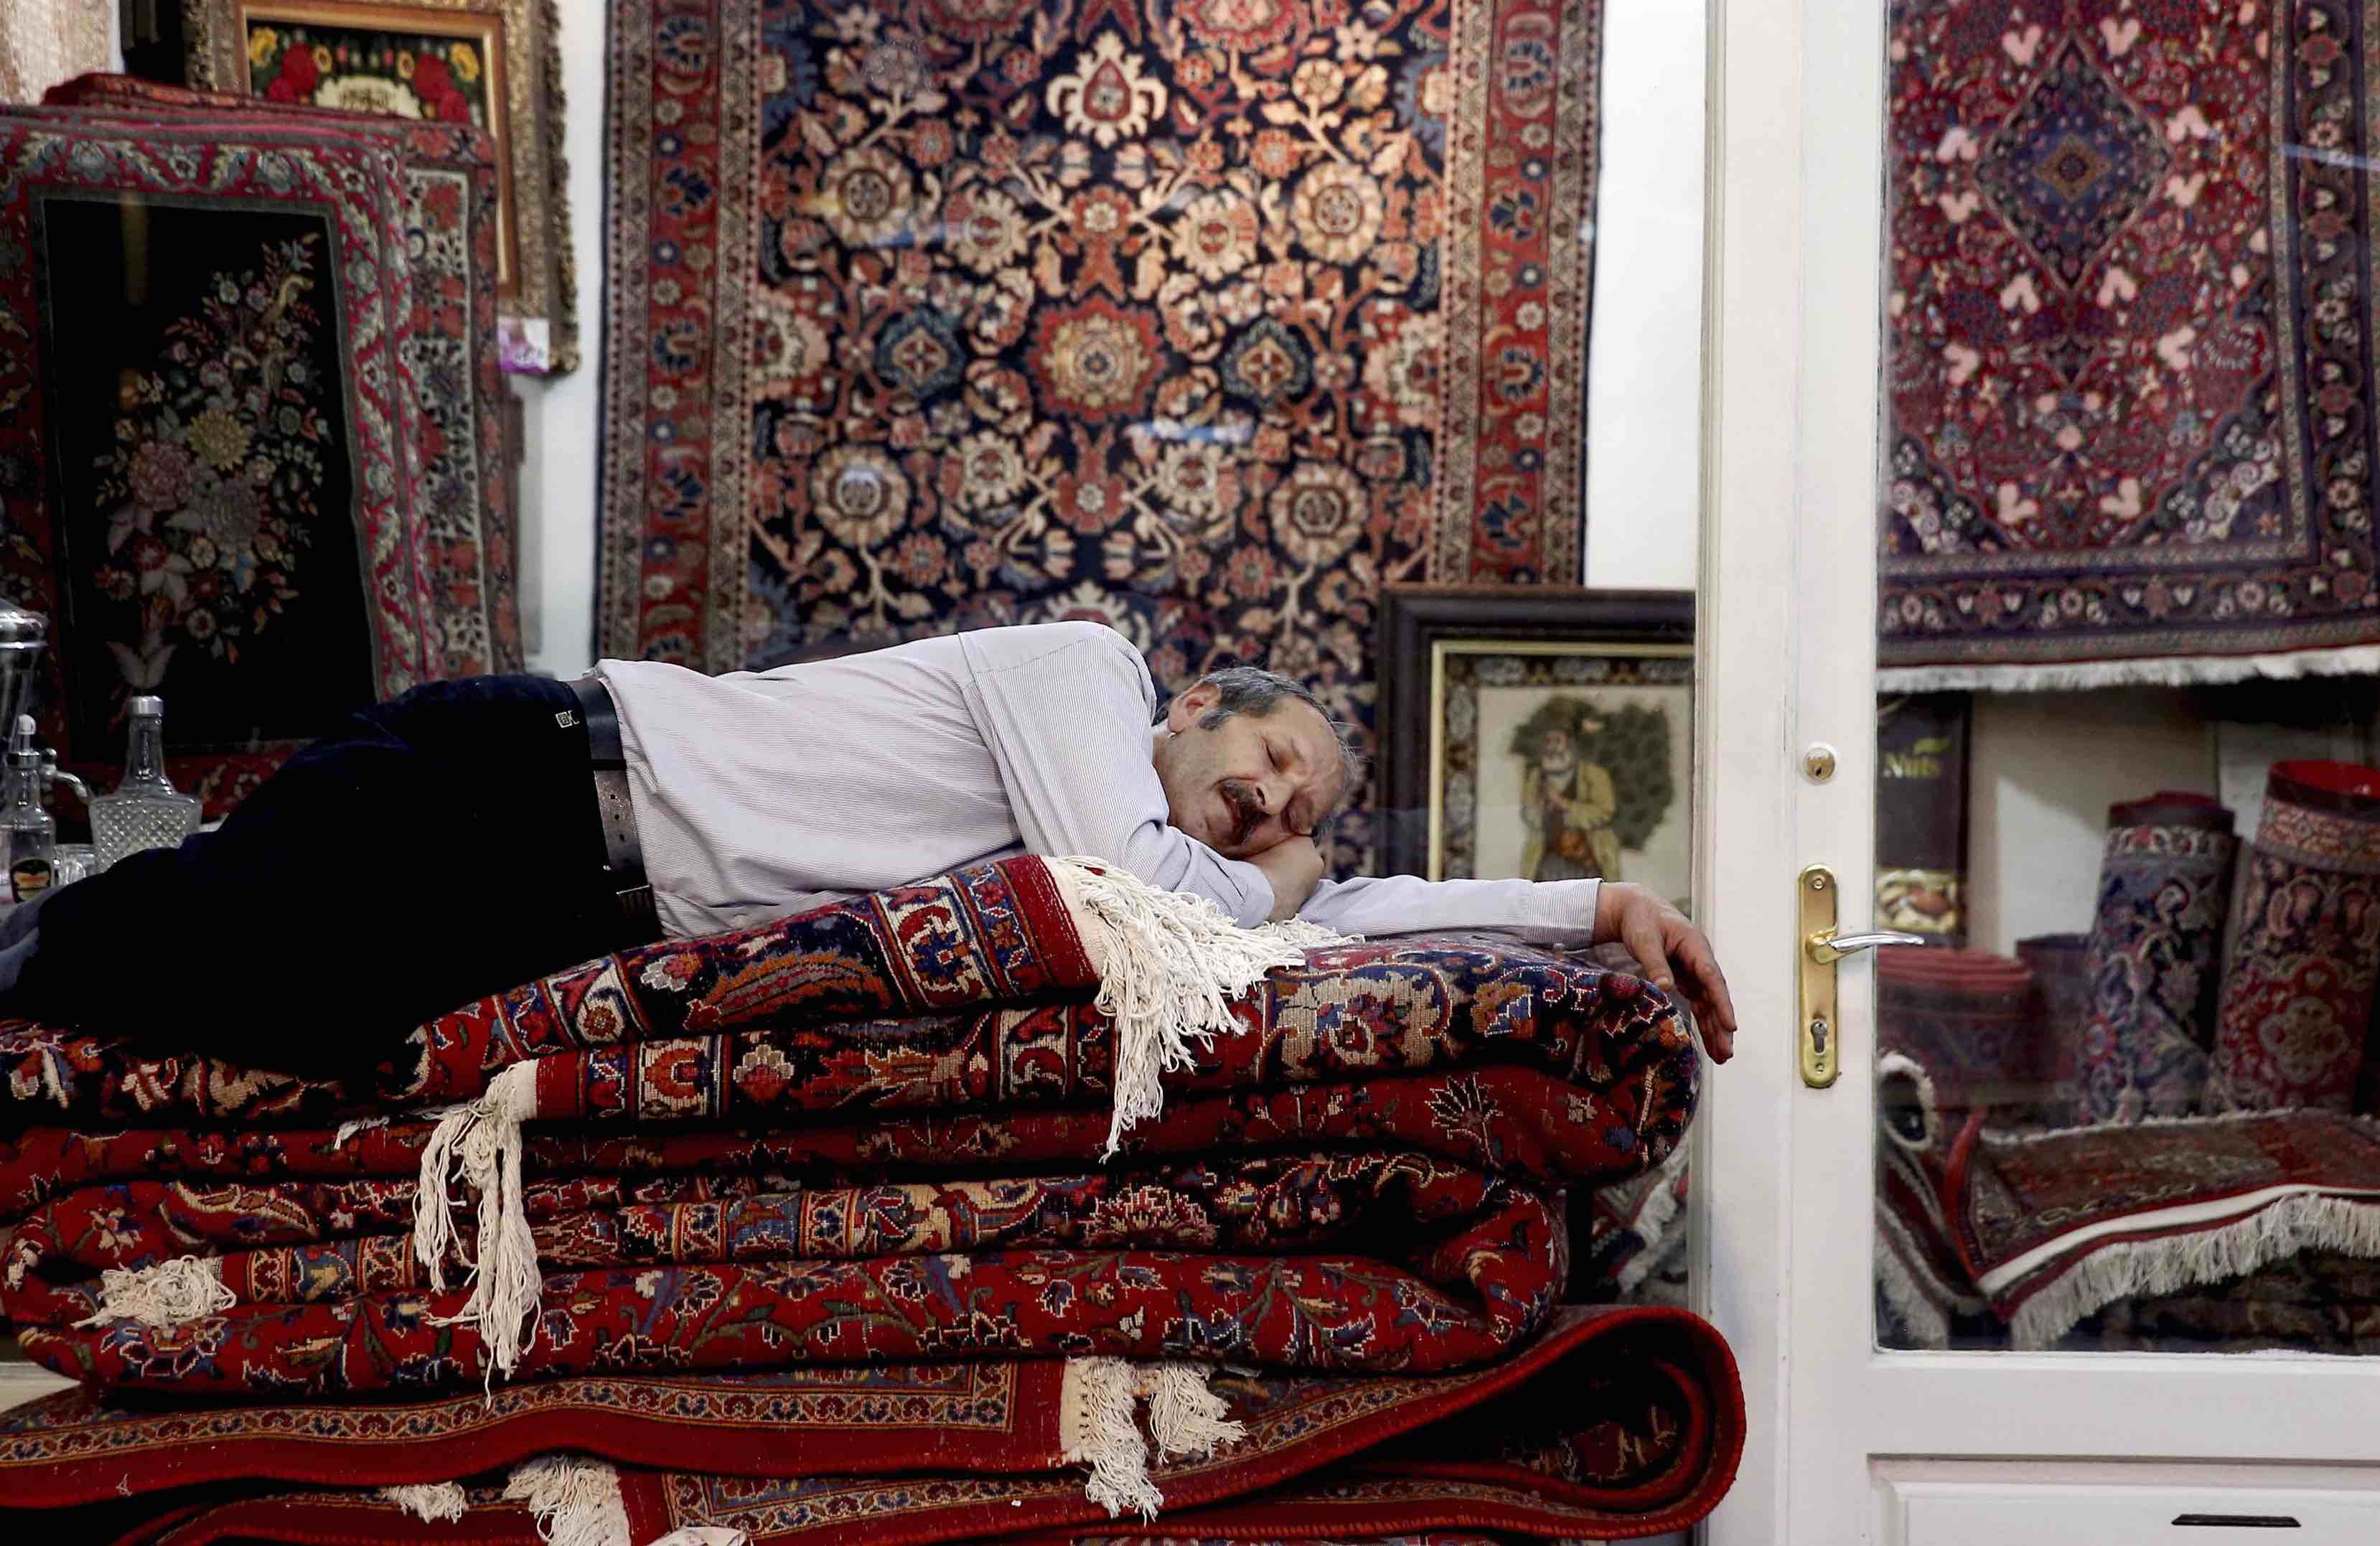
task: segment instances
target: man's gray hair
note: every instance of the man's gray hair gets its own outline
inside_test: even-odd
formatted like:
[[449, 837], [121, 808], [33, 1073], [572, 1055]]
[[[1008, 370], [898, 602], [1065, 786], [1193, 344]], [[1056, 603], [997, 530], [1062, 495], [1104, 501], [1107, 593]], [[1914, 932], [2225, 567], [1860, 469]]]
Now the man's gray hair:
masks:
[[1252, 666], [1232, 666], [1208, 674], [1194, 687], [1213, 686], [1218, 689], [1218, 704], [1198, 721], [1200, 729], [1214, 730], [1234, 714], [1245, 714], [1252, 718], [1266, 718], [1285, 700], [1296, 700], [1314, 709], [1330, 730], [1341, 761], [1342, 779], [1339, 803], [1343, 804], [1356, 790], [1365, 773], [1364, 760], [1352, 742], [1352, 727], [1334, 717], [1316, 693], [1300, 682], [1281, 674]]

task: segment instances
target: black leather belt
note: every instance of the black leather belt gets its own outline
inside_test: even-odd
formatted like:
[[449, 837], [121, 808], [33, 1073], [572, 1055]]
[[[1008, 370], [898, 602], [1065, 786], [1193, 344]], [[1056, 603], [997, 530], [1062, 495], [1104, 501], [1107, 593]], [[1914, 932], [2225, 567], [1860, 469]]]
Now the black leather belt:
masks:
[[593, 785], [606, 870], [622, 928], [624, 945], [650, 943], [662, 936], [652, 893], [646, 879], [625, 773], [624, 745], [615, 704], [604, 682], [594, 676], [571, 682], [588, 737]]

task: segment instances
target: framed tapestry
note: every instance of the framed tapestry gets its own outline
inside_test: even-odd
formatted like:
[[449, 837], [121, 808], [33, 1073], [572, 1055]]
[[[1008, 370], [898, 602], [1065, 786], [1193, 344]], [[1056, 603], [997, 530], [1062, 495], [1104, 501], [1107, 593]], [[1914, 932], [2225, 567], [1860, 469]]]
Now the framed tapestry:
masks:
[[574, 303], [575, 272], [566, 210], [557, 18], [551, 0], [183, 0], [191, 86], [283, 102], [484, 128], [494, 140], [499, 182], [497, 259], [503, 368], [521, 373], [557, 373], [576, 368], [578, 351]]
[[142, 691], [168, 698], [168, 770], [217, 815], [291, 751], [355, 709], [472, 663], [517, 657], [507, 557], [481, 561], [454, 523], [467, 517], [469, 459], [432, 450], [468, 406], [445, 395], [465, 391], [444, 320], [423, 314], [409, 247], [420, 233], [407, 167], [380, 124], [295, 122], [296, 116], [128, 114], [41, 107], [0, 115], [0, 590], [51, 619], [57, 633], [39, 695], [42, 736], [67, 766], [111, 775], [121, 763], [125, 701]]
[[1694, 680], [1693, 594], [1681, 591], [1393, 586], [1385, 589], [1380, 621], [1382, 829], [1389, 869], [1437, 878], [1621, 879], [1645, 884], [1685, 907], [1691, 899]]
[[415, 455], [415, 505], [422, 514], [415, 542], [428, 644], [423, 668], [430, 676], [462, 677], [523, 668], [515, 564], [516, 461], [519, 440], [511, 417], [519, 401], [504, 383], [498, 362], [495, 237], [498, 182], [490, 135], [468, 125], [365, 119], [229, 93], [203, 92], [114, 75], [86, 75], [51, 89], [42, 101], [68, 124], [154, 123], [186, 128], [215, 122], [237, 137], [258, 128], [259, 116], [287, 128], [310, 125], [347, 143], [382, 142], [403, 165], [401, 192], [415, 306], [410, 338], [399, 347], [399, 359], [416, 385], [405, 438]]

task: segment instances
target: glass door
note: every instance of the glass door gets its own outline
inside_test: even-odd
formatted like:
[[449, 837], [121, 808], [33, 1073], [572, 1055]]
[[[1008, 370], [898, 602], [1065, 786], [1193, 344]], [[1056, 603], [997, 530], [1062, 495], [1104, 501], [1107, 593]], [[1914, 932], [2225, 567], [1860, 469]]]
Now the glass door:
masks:
[[[2364, 1073], [2380, 927], [2373, 749], [2371, 246], [2368, 239], [2371, 6], [2166, 4], [1832, 6], [1815, 0], [1715, 11], [1703, 575], [1702, 914], [1730, 967], [1750, 1049], [1711, 1079], [1696, 1177], [1698, 1292], [1743, 1362], [1754, 1434], [1737, 1490], [1708, 1527], [1713, 1541], [1905, 1540], [1907, 1478], [1935, 1468], [2020, 1488], [2027, 1468], [2113, 1460], [2204, 1477], [2215, 1463], [2366, 1463], [2379, 1370], [2380, 1172], [2368, 1162], [2380, 1065]], [[1815, 962], [1812, 932], [1923, 939]]]

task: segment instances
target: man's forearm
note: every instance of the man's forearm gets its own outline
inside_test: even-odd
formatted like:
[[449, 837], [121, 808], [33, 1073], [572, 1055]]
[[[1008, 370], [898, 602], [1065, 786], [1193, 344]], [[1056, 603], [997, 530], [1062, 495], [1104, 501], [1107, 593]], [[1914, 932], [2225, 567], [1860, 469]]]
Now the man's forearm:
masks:
[[1523, 880], [1456, 880], [1432, 883], [1409, 875], [1323, 882], [1297, 916], [1340, 932], [1367, 936], [1442, 929], [1495, 928], [1573, 932], [1592, 937], [1599, 882], [1590, 880], [1536, 883]]

